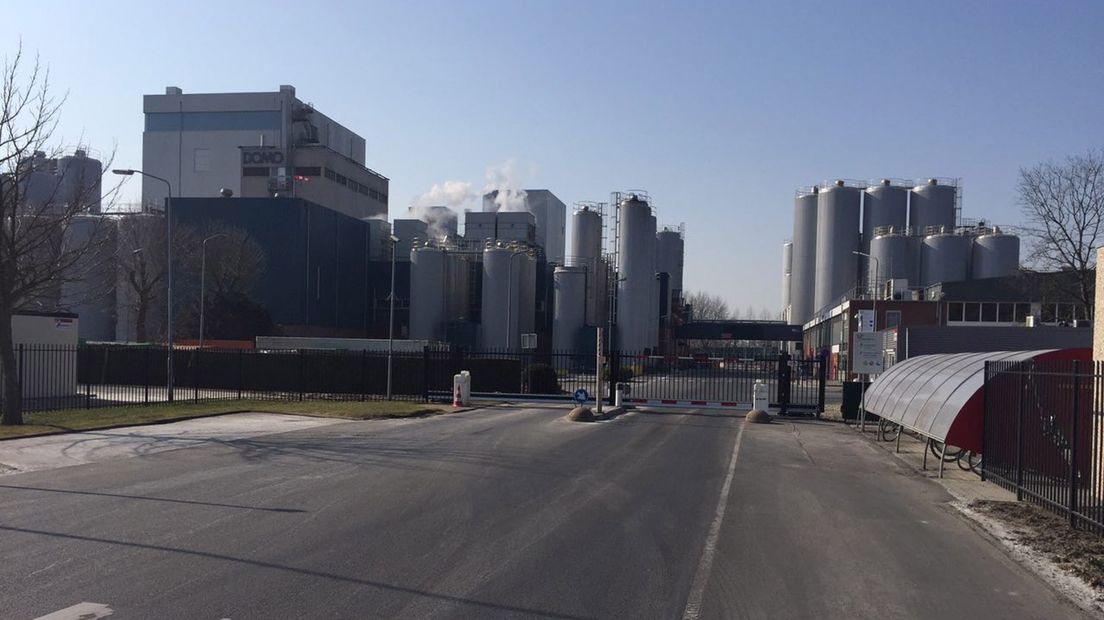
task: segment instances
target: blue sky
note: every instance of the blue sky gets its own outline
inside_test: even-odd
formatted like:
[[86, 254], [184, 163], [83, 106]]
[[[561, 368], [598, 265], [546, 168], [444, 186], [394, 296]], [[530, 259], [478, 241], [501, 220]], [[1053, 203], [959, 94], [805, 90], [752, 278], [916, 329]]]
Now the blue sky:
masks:
[[8, 2], [1, 54], [11, 54], [18, 36], [50, 66], [55, 87], [69, 94], [58, 136], [67, 145], [82, 139], [103, 152], [117, 147], [116, 164], [137, 167], [141, 160], [141, 96], [174, 84], [189, 92], [273, 90], [280, 84], [295, 84], [299, 96], [367, 138], [368, 165], [391, 178], [392, 217], [435, 183], [460, 179], [481, 187], [487, 167], [512, 160], [523, 186], [549, 188], [569, 204], [579, 200], [607, 200], [612, 189], [646, 188], [655, 199], [660, 223], [687, 223], [686, 287], [714, 291], [742, 310], [750, 305], [776, 311], [780, 297], [780, 242], [790, 236], [793, 188], [830, 178], [963, 177], [965, 215], [1018, 224], [1015, 190], [1018, 167], [1104, 145], [1104, 2], [550, 2], [467, 2], [190, 2], [163, 9], [160, 3]]

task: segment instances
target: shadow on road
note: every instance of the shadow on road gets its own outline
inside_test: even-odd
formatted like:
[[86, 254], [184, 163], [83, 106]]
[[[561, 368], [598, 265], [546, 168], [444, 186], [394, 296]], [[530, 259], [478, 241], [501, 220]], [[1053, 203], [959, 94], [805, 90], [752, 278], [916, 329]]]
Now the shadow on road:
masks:
[[0, 526], [0, 531], [58, 538], [77, 541], [185, 555], [302, 575], [418, 596], [484, 609], [549, 618], [572, 620], [590, 620], [585, 617], [477, 600], [468, 598], [354, 577], [328, 572], [296, 567], [204, 551], [73, 534], [7, 526]]
[[161, 502], [250, 510], [284, 513], [303, 513], [307, 511], [301, 509], [287, 508], [271, 508], [191, 500], [153, 497], [111, 493], [48, 488], [0, 484], [0, 489], [80, 495]]

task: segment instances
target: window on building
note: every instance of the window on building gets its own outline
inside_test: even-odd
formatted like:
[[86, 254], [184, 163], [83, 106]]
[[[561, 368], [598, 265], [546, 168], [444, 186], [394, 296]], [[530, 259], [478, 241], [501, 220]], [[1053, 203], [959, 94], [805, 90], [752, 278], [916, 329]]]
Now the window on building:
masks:
[[322, 176], [321, 167], [297, 167], [293, 169], [296, 176], [305, 176], [309, 177], [314, 176]]
[[194, 172], [208, 172], [210, 169], [210, 149], [204, 148], [194, 149]]
[[964, 303], [964, 322], [980, 322], [980, 304], [976, 303]]
[[246, 167], [242, 169], [242, 177], [267, 177], [270, 175], [270, 171], [268, 167]]
[[1027, 317], [1031, 315], [1031, 304], [1027, 303], [1019, 303], [1015, 304], [1015, 321], [1020, 323], [1025, 322]]
[[1040, 317], [1042, 322], [1047, 323], [1051, 323], [1056, 321], [1056, 304], [1050, 303], [1042, 303], [1040, 310]]
[[332, 169], [326, 168], [324, 172], [325, 178], [332, 181], [336, 181], [336, 173]]
[[993, 302], [987, 302], [982, 304], [981, 305], [981, 321], [986, 322], [997, 322], [997, 304]]
[[374, 199], [379, 200], [379, 193], [375, 190], [370, 188], [369, 193], [370, 198]]
[[890, 329], [898, 327], [901, 322], [901, 311], [897, 310], [892, 310], [890, 311], [886, 311], [885, 318], [885, 328]]
[[1073, 304], [1057, 304], [1057, 320], [1063, 322], [1071, 322], [1073, 319]]
[[1014, 322], [1014, 315], [1015, 305], [1010, 303], [1000, 303], [998, 307], [998, 312], [997, 321], [1004, 323], [1009, 323]]
[[959, 322], [963, 321], [963, 308], [964, 304], [960, 302], [950, 302], [948, 305], [948, 322]]

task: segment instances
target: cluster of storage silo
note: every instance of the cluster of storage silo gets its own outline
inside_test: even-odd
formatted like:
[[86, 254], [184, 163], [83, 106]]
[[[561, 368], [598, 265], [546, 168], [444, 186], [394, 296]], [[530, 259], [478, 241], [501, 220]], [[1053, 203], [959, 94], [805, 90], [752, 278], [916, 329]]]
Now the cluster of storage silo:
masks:
[[796, 191], [792, 241], [783, 246], [783, 311], [791, 324], [805, 324], [819, 312], [840, 303], [858, 288], [867, 296], [868, 287], [877, 287], [876, 295], [882, 295], [881, 284], [892, 280], [897, 298], [903, 290], [922, 288], [943, 282], [1013, 275], [1019, 268], [1019, 238], [995, 227], [959, 225], [960, 184], [955, 180], [932, 178], [918, 184], [906, 180], [884, 179], [871, 183], [840, 180]]

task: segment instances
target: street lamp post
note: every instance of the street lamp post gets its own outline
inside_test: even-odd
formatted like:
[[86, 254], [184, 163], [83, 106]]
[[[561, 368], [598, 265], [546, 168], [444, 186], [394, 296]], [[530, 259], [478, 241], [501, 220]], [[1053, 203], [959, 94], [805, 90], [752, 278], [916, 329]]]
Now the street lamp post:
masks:
[[[880, 271], [880, 264], [877, 257], [874, 257], [867, 253], [859, 251], [853, 251], [853, 254], [864, 257], [874, 262], [874, 288], [877, 289], [878, 276]], [[866, 416], [865, 403], [865, 378], [861, 381], [860, 431], [865, 431], [865, 420]], [[877, 322], [878, 317], [877, 312], [877, 300], [878, 294], [876, 290], [872, 297], [872, 311], [874, 315], [873, 331], [877, 332]], [[869, 277], [867, 284], [869, 290]], [[868, 378], [869, 374], [864, 376]]]
[[206, 256], [206, 246], [209, 241], [218, 238], [226, 237], [226, 233], [217, 233], [207, 237], [202, 241], [201, 260], [201, 280], [199, 326], [199, 349], [203, 348], [205, 336], [205, 296]]
[[117, 175], [130, 176], [137, 174], [163, 182], [167, 187], [168, 191], [165, 201], [166, 235], [167, 322], [166, 328], [167, 344], [167, 377], [166, 381], [167, 389], [167, 401], [173, 402], [173, 395], [174, 376], [173, 369], [173, 308], [172, 279], [173, 272], [172, 265], [172, 230], [171, 207], [172, 188], [171, 184], [167, 179], [135, 169], [113, 169], [112, 172]]
[[393, 356], [394, 326], [395, 287], [396, 255], [396, 245], [400, 240], [392, 234], [389, 238], [391, 245], [391, 281], [389, 299], [389, 326], [388, 349], [387, 376], [386, 396], [387, 400], [392, 400]]

